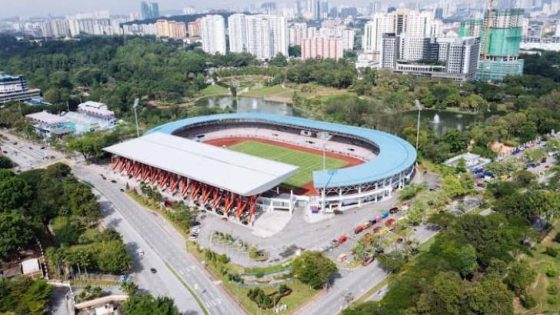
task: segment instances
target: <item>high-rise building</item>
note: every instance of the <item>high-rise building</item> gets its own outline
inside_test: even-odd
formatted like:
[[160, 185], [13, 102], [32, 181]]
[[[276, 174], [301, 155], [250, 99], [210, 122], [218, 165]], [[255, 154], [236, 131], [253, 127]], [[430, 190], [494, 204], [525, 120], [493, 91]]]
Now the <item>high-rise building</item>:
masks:
[[484, 81], [501, 81], [508, 75], [521, 75], [523, 71], [524, 60], [518, 58], [522, 36], [523, 9], [493, 9], [485, 11], [484, 21], [469, 21], [462, 24], [459, 33], [460, 36], [479, 36], [481, 39], [481, 43], [479, 68], [477, 74], [477, 79]]
[[156, 2], [152, 2], [142, 1], [140, 5], [141, 15], [142, 19], [150, 19], [159, 17], [159, 4]]
[[332, 59], [337, 60], [343, 57], [343, 51], [342, 40], [339, 38], [316, 37], [311, 38], [307, 39], [303, 39], [301, 43], [301, 56], [302, 60], [321, 58], [322, 59]]
[[228, 24], [229, 46], [230, 52], [238, 53], [247, 52], [247, 26], [246, 15], [238, 13], [232, 15], [228, 17]]
[[158, 19], [155, 24], [156, 30], [156, 37], [163, 37], [175, 39], [183, 39], [187, 37], [187, 31], [186, 26], [184, 22], [170, 20], [162, 19]]
[[305, 17], [310, 20], [319, 20], [320, 18], [320, 1], [318, 0], [306, 0], [306, 8]]
[[218, 53], [222, 54], [226, 54], [225, 26], [224, 18], [220, 15], [206, 15], [200, 19], [201, 33], [202, 49], [206, 52], [210, 54], [214, 54]]
[[446, 72], [456, 74], [464, 75], [466, 79], [474, 79], [475, 77], [479, 62], [480, 44], [480, 39], [477, 37], [467, 37], [463, 38], [437, 38], [438, 60], [444, 62], [446, 66]]
[[152, 18], [156, 18], [160, 16], [159, 9], [159, 4], [156, 2], [151, 2], [150, 5], [151, 12], [152, 16]]
[[197, 20], [187, 23], [187, 31], [188, 37], [200, 37], [201, 32], [201, 28], [200, 19], [195, 19]]
[[398, 57], [399, 51], [399, 42], [398, 38], [395, 33], [385, 33], [382, 35], [381, 52], [380, 50], [381, 56], [381, 68], [388, 69], [394, 69], [396, 65]]
[[402, 8], [389, 13], [378, 13], [374, 14], [373, 19], [365, 24], [364, 33], [362, 40], [362, 49], [367, 53], [380, 54], [382, 48], [383, 34], [388, 33], [393, 33], [396, 35], [406, 34], [407, 38], [423, 38], [430, 37], [435, 33], [434, 29], [437, 25], [433, 20], [431, 12], [425, 11], [420, 12]]
[[268, 15], [254, 15], [234, 14], [228, 18], [230, 51], [235, 52], [247, 52], [262, 60], [269, 59], [280, 53], [287, 57], [288, 53], [288, 29], [285, 17]]

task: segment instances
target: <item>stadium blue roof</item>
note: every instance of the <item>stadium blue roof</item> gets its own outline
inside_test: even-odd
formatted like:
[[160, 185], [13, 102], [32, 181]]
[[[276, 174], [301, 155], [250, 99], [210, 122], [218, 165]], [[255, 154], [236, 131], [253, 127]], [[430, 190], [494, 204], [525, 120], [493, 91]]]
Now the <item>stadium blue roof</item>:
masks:
[[384, 179], [400, 173], [414, 165], [417, 155], [416, 151], [410, 143], [396, 136], [377, 130], [319, 121], [295, 117], [261, 113], [234, 113], [232, 114], [221, 114], [189, 118], [167, 123], [150, 130], [146, 133], [159, 132], [171, 134], [180, 129], [192, 125], [207, 122], [213, 122], [223, 120], [243, 120], [265, 122], [287, 125], [336, 133], [351, 135], [373, 143], [380, 149], [377, 157], [360, 165], [334, 170], [313, 171], [313, 182], [316, 189], [341, 187], [365, 184]]

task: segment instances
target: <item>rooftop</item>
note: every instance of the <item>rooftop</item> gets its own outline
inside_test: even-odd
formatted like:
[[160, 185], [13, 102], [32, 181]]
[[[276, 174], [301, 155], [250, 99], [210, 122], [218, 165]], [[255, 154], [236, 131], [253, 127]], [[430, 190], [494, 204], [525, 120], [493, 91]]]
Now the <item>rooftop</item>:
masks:
[[175, 136], [166, 133], [152, 132], [144, 136], [111, 146], [103, 149], [107, 152], [148, 165], [244, 196], [250, 196], [262, 193], [277, 186], [296, 172], [298, 168], [294, 166], [249, 155]]
[[415, 164], [417, 154], [413, 146], [406, 141], [396, 136], [380, 131], [371, 129], [288, 116], [260, 113], [236, 113], [232, 114], [222, 114], [189, 118], [168, 123], [152, 129], [148, 133], [158, 132], [171, 134], [181, 128], [200, 123], [215, 121], [240, 120], [266, 122], [268, 123], [293, 126], [307, 130], [317, 130], [360, 138], [376, 145], [379, 149], [379, 153], [376, 158], [359, 165], [342, 169], [314, 171], [313, 176], [314, 187], [319, 189], [364, 184], [387, 178], [405, 171]]
[[63, 117], [43, 111], [31, 114], [26, 115], [26, 118], [30, 119], [46, 124], [51, 125], [67, 123], [69, 122], [69, 120]]

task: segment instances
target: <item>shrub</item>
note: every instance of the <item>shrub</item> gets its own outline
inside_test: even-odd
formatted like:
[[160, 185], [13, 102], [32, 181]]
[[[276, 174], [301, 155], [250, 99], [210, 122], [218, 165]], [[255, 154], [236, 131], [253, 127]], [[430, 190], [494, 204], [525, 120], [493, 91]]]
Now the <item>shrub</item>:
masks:
[[557, 284], [550, 284], [547, 288], [547, 290], [548, 294], [553, 295], [557, 295], [559, 291], [557, 286], [555, 285]]
[[257, 278], [262, 278], [264, 276], [264, 272], [260, 271], [256, 273], [255, 276]]
[[553, 240], [558, 243], [560, 243], [560, 232], [558, 232], [554, 238]]
[[283, 294], [289, 291], [290, 289], [287, 285], [283, 284], [279, 286], [278, 291], [281, 294]]
[[530, 309], [536, 306], [537, 305], [537, 301], [536, 300], [532, 295], [528, 294], [525, 294], [520, 297], [520, 301], [523, 307], [527, 309]]
[[552, 278], [554, 278], [558, 276], [558, 271], [555, 267], [551, 266], [549, 266], [545, 272], [546, 276]]
[[558, 250], [552, 247], [547, 247], [544, 252], [546, 254], [552, 257], [557, 257], [558, 255]]
[[551, 296], [546, 299], [546, 300], [548, 304], [552, 305], [556, 305], [560, 304], [560, 297], [558, 296]]

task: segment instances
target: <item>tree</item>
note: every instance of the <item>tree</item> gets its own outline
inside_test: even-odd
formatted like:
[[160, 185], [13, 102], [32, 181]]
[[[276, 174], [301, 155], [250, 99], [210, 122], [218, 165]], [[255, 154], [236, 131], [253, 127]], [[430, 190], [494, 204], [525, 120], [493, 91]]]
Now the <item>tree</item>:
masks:
[[269, 62], [269, 65], [274, 66], [280, 67], [284, 67], [288, 66], [288, 62], [286, 58], [283, 54], [279, 53], [273, 57]]
[[0, 156], [0, 169], [9, 169], [14, 167], [14, 164], [8, 157], [4, 156]]
[[33, 233], [32, 229], [28, 224], [26, 219], [16, 211], [11, 211], [9, 212], [4, 212], [0, 213], [0, 257], [7, 258], [20, 248], [26, 246], [33, 239]]
[[521, 260], [513, 262], [508, 269], [507, 275], [504, 280], [508, 287], [519, 296], [524, 292], [527, 287], [533, 283], [536, 277], [536, 272], [528, 265], [526, 261]]
[[288, 55], [291, 57], [300, 57], [301, 55], [301, 46], [299, 45], [293, 45], [295, 46], [290, 46], [288, 49]]
[[421, 295], [419, 300], [417, 303], [417, 310], [419, 314], [447, 315], [462, 314], [461, 310], [464, 293], [463, 284], [460, 278], [455, 274], [451, 272], [440, 272], [435, 277], [433, 283], [427, 291]]
[[483, 278], [467, 290], [466, 299], [466, 304], [469, 314], [499, 314], [506, 315], [513, 314], [513, 295], [499, 277], [490, 275]]
[[337, 271], [336, 264], [326, 257], [321, 252], [311, 251], [307, 251], [295, 258], [292, 264], [292, 269], [295, 276], [297, 278], [304, 283], [309, 285], [312, 289], [320, 289], [328, 282], [332, 274]]
[[68, 147], [72, 150], [79, 152], [83, 155], [84, 159], [99, 158], [104, 155], [103, 148], [112, 144], [116, 141], [115, 137], [111, 134], [107, 134], [100, 132], [90, 132], [80, 137], [73, 139], [68, 142]]
[[123, 308], [123, 313], [129, 315], [142, 315], [146, 314], [169, 315], [179, 315], [181, 314], [175, 305], [173, 300], [171, 298], [163, 296], [155, 297], [151, 295], [145, 294], [134, 294], [124, 303]]
[[378, 260], [381, 268], [388, 272], [397, 273], [401, 270], [404, 265], [408, 260], [407, 256], [401, 251], [391, 251], [393, 252], [383, 254], [378, 256]]
[[30, 201], [29, 198], [31, 196], [31, 192], [30, 188], [27, 183], [10, 171], [0, 169], [0, 212], [5, 210], [16, 209], [20, 208]]

